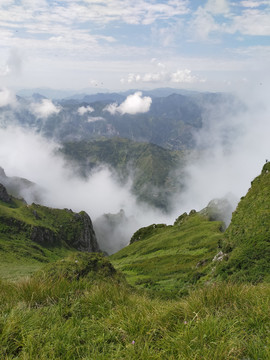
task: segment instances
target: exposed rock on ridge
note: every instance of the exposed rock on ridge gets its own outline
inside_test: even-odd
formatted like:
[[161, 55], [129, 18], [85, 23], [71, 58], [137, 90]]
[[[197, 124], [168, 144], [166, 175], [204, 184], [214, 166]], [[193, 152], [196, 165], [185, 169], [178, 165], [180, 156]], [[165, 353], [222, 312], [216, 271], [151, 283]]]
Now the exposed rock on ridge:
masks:
[[0, 183], [0, 200], [4, 202], [9, 203], [11, 202], [11, 198], [7, 192], [6, 188]]
[[81, 231], [80, 231], [73, 244], [74, 247], [81, 251], [92, 252], [100, 252], [96, 237], [95, 232], [93, 228], [92, 222], [89, 216], [86, 212], [80, 212], [82, 213], [78, 214], [82, 223]]

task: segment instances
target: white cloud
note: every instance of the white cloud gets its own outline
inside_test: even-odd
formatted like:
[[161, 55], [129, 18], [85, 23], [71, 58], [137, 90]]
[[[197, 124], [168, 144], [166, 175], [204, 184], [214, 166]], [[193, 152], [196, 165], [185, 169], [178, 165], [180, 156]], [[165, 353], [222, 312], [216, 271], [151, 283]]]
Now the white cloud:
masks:
[[[127, 79], [127, 83], [139, 82], [148, 83], [178, 83], [187, 84], [203, 82], [206, 81], [192, 74], [191, 70], [187, 69], [182, 70], [178, 69], [177, 71], [173, 72], [169, 72], [165, 70], [166, 66], [161, 63], [157, 63], [157, 66], [162, 69], [162, 71], [152, 72], [147, 73], [143, 74], [134, 74], [132, 73], [128, 75]], [[123, 79], [119, 80], [123, 83], [126, 81]]]
[[151, 82], [153, 83], [163, 81], [161, 82], [168, 80], [168, 74], [165, 72], [158, 72], [154, 73], [147, 73], [142, 77], [142, 81], [145, 82]]
[[104, 121], [106, 120], [102, 117], [100, 116], [96, 116], [98, 117], [88, 117], [87, 122], [92, 123], [90, 122]]
[[247, 9], [240, 15], [234, 17], [234, 23], [232, 27], [228, 29], [228, 32], [234, 33], [238, 31], [244, 35], [261, 36], [270, 36], [270, 12], [265, 11], [256, 9]]
[[241, 1], [241, 5], [244, 7], [254, 8], [258, 7], [262, 5], [266, 5], [268, 4], [269, 6], [269, 1], [267, 0], [266, 1], [260, 0], [253, 1], [251, 0], [247, 0], [245, 1]]
[[208, 0], [206, 6], [205, 4], [205, 9], [213, 14], [223, 14], [228, 12], [229, 10], [229, 5], [227, 0]]
[[79, 115], [83, 116], [84, 114], [93, 112], [95, 111], [93, 107], [89, 106], [82, 106], [80, 107], [79, 107], [77, 111], [79, 114]]
[[3, 88], [1, 89], [0, 90], [0, 108], [3, 107], [10, 105], [15, 105], [16, 103], [16, 98], [14, 94], [8, 89], [7, 88]]
[[8, 75], [9, 73], [10, 75], [11, 70], [9, 66], [7, 64], [5, 65], [0, 66], [0, 76], [3, 77]]
[[10, 75], [19, 75], [21, 71], [22, 64], [22, 60], [21, 57], [16, 49], [11, 49], [9, 53], [9, 56], [5, 64], [1, 65], [0, 68], [0, 76], [4, 77]]
[[142, 92], [136, 92], [132, 95], [129, 95], [124, 102], [119, 105], [119, 107], [117, 103], [110, 104], [104, 108], [104, 111], [107, 111], [113, 115], [117, 113], [120, 113], [121, 115], [126, 114], [131, 114], [133, 115], [139, 113], [145, 113], [149, 111], [151, 106], [152, 100], [151, 98], [146, 96], [142, 98]]
[[39, 103], [35, 103], [31, 104], [31, 110], [33, 114], [39, 118], [47, 118], [52, 115], [54, 114], [58, 114], [61, 110], [61, 107], [59, 106], [54, 105], [52, 101], [48, 99], [41, 99], [43, 100]]
[[202, 79], [201, 79], [196, 76], [192, 75], [191, 70], [185, 69], [183, 70], [178, 70], [174, 73], [171, 74], [171, 81], [175, 83], [190, 83], [203, 82], [206, 80]]
[[189, 29], [191, 38], [197, 40], [201, 40], [205, 41], [209, 40], [209, 36], [212, 32], [216, 34], [221, 31], [220, 30], [220, 26], [216, 22], [212, 14], [205, 9], [201, 7], [199, 7], [195, 13], [193, 18], [190, 23], [190, 27]]

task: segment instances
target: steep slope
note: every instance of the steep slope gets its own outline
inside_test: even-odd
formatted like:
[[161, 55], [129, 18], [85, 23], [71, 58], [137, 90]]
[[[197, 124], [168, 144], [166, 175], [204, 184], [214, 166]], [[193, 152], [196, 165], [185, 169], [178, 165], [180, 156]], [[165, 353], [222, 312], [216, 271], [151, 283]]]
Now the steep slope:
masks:
[[54, 209], [35, 204], [30, 205], [26, 205], [23, 200], [19, 200], [10, 196], [6, 197], [7, 193], [3, 185], [1, 185], [0, 214], [0, 255], [1, 259], [0, 272], [4, 271], [6, 264], [22, 265], [28, 262], [34, 266], [44, 262], [48, 262], [61, 256], [67, 252], [77, 250], [89, 252], [94, 252], [99, 251], [99, 249], [91, 220], [85, 212], [75, 213], [70, 210]]
[[132, 176], [133, 182], [132, 189], [135, 195], [141, 200], [160, 208], [167, 209], [169, 205], [170, 196], [180, 189], [183, 179], [175, 173], [184, 166], [185, 158], [185, 154], [182, 152], [166, 150], [156, 145], [136, 142], [127, 139], [119, 138], [91, 141], [69, 142], [64, 144], [61, 151], [66, 157], [67, 161], [74, 161], [80, 168], [84, 176], [88, 173], [95, 167], [102, 165], [108, 166], [117, 173], [119, 180], [123, 183], [127, 182], [130, 176]]
[[249, 281], [258, 282], [263, 280], [270, 281], [270, 164], [268, 161], [264, 166], [260, 175], [253, 180], [252, 185], [245, 197], [242, 198], [236, 210], [233, 214], [231, 223], [225, 233], [225, 236], [221, 244], [222, 250], [226, 255], [221, 263], [217, 268], [217, 274], [224, 278], [228, 278], [240, 281]]
[[126, 275], [127, 279], [131, 284], [145, 287], [159, 291], [163, 293], [167, 291], [178, 293], [185, 293], [189, 287], [198, 282], [205, 281], [212, 268], [212, 260], [217, 251], [218, 242], [222, 236], [222, 222], [216, 221], [209, 221], [208, 218], [193, 211], [188, 215], [186, 214], [181, 215], [175, 222], [173, 226], [167, 226], [164, 224], [154, 224], [145, 228], [140, 229], [133, 235], [130, 245], [126, 247], [110, 257], [112, 262], [116, 268], [121, 270]]

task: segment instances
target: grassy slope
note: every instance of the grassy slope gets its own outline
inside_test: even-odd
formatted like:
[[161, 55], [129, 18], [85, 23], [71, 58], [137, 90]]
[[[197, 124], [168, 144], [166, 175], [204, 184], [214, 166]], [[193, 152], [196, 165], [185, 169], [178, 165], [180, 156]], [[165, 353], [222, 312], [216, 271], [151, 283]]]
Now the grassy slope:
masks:
[[141, 239], [126, 247], [110, 257], [111, 260], [115, 267], [123, 272], [126, 276], [128, 281], [133, 285], [138, 285], [161, 291], [180, 292], [186, 292], [186, 289], [199, 281], [205, 280], [212, 266], [212, 260], [217, 251], [218, 242], [223, 235], [220, 230], [222, 226], [222, 222], [211, 222], [196, 212], [188, 216], [179, 217], [174, 226], [153, 225], [139, 230], [134, 236]]
[[224, 278], [230, 278], [234, 280], [258, 282], [263, 280], [270, 281], [270, 188], [270, 163], [266, 163], [260, 175], [253, 182], [246, 196], [242, 198], [236, 210], [233, 214], [231, 223], [225, 233], [225, 237], [222, 243], [223, 251], [229, 255], [228, 261], [222, 261], [216, 272]]
[[228, 284], [210, 285], [194, 291], [186, 298], [179, 300], [163, 300], [159, 298], [151, 298], [144, 292], [132, 289], [110, 265], [107, 260], [96, 254], [75, 254], [70, 258], [47, 267], [44, 271], [29, 279], [20, 280], [15, 283], [0, 281], [0, 358], [5, 359], [47, 359], [54, 360], [93, 359], [97, 360], [114, 359], [148, 360], [153, 359], [187, 360], [194, 359], [217, 360], [256, 359], [267, 360], [270, 356], [269, 330], [270, 326], [270, 285], [236, 285]]
[[[21, 201], [14, 198], [11, 204], [0, 202], [0, 274], [2, 278], [9, 278], [13, 279], [25, 275], [30, 274], [44, 265], [44, 263], [56, 260], [66, 255], [74, 250], [69, 242], [81, 225], [79, 220], [75, 219], [75, 214], [70, 211], [50, 208], [34, 204], [28, 205]], [[33, 227], [41, 227], [49, 230], [54, 237], [55, 243], [38, 243], [30, 239]]]

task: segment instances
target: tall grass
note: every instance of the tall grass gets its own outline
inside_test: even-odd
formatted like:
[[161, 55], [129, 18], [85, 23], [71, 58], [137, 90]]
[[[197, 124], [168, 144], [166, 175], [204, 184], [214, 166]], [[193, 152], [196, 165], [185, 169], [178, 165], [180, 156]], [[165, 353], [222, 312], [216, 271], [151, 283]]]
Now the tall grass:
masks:
[[113, 279], [97, 279], [92, 281], [87, 278], [76, 280], [69, 280], [62, 277], [57, 280], [47, 277], [41, 281], [34, 277], [13, 283], [2, 281], [0, 285], [0, 359], [7, 359], [137, 359], [181, 359], [185, 360], [196, 359], [218, 360], [237, 359], [270, 359], [270, 286], [266, 284], [254, 285], [240, 285], [221, 283], [207, 286], [202, 289], [193, 291], [188, 297], [180, 300], [164, 300], [160, 298], [151, 298], [144, 292], [135, 290], [123, 282]]

